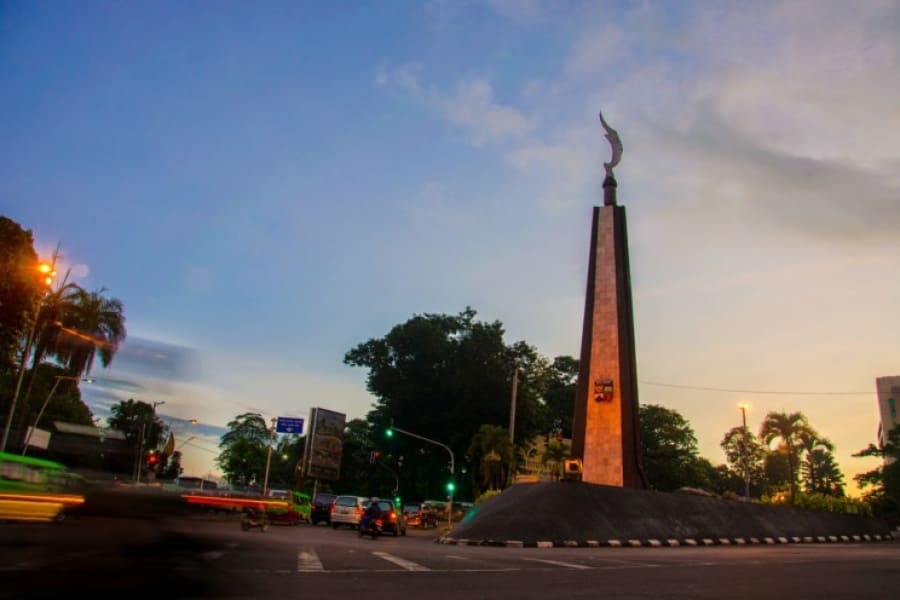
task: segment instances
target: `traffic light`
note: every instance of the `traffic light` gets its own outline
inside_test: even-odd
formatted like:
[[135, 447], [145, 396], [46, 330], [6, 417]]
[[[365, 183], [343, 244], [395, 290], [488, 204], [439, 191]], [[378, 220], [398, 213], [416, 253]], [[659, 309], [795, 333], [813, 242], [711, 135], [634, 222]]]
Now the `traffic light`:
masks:
[[390, 427], [388, 427], [385, 432], [385, 436], [388, 438], [392, 438], [394, 434], [393, 429]]
[[154, 467], [158, 463], [159, 457], [155, 451], [151, 451], [148, 455], [146, 460], [148, 467]]
[[369, 460], [370, 464], [374, 464], [375, 463], [380, 459], [381, 455], [380, 451], [375, 450], [377, 451], [371, 451], [369, 455]]
[[394, 501], [395, 506], [399, 508], [401, 504], [401, 497], [399, 496], [395, 496]]
[[455, 490], [455, 484], [451, 479], [446, 485], [446, 489], [448, 493], [449, 494], [453, 494]]

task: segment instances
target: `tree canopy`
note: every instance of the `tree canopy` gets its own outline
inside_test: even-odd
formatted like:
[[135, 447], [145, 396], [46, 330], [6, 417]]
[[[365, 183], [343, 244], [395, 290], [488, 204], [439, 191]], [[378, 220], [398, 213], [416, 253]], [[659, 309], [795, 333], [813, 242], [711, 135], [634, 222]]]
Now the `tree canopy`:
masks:
[[[547, 429], [546, 407], [541, 400], [547, 362], [526, 342], [504, 343], [504, 328], [498, 320], [490, 323], [477, 320], [475, 310], [468, 308], [457, 315], [429, 314], [415, 315], [404, 323], [395, 326], [382, 338], [370, 339], [346, 353], [344, 363], [369, 369], [366, 387], [376, 398], [367, 419], [375, 432], [383, 432], [392, 422], [399, 427], [447, 445], [453, 450], [459, 470], [481, 467], [466, 453], [482, 425], [508, 426], [510, 418], [513, 373], [518, 369], [515, 438], [517, 448]], [[389, 440], [376, 436], [375, 440], [389, 454], [405, 457], [404, 474], [415, 473], [417, 478], [409, 483], [416, 494], [424, 498], [442, 494], [449, 475], [447, 468], [449, 456], [444, 449], [398, 434]], [[462, 495], [471, 495], [470, 483], [460, 480]]]
[[639, 407], [639, 416], [643, 466], [646, 477], [651, 488], [661, 491], [673, 491], [683, 487], [692, 487], [705, 488], [710, 486], [708, 471], [712, 468], [708, 461], [699, 457], [696, 437], [690, 425], [681, 414], [674, 410], [657, 405], [647, 404]]

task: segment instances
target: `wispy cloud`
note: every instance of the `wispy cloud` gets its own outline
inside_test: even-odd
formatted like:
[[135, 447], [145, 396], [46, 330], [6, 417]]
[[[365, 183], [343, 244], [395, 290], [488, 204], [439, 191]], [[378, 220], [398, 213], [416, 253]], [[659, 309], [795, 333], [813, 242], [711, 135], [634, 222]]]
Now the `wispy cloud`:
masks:
[[485, 79], [473, 79], [460, 81], [452, 93], [445, 92], [433, 87], [427, 87], [420, 82], [415, 66], [410, 65], [390, 70], [380, 67], [376, 70], [375, 83], [380, 86], [396, 86], [441, 115], [452, 125], [465, 131], [474, 145], [478, 146], [523, 137], [536, 127], [536, 122], [517, 109], [496, 101], [491, 83]]

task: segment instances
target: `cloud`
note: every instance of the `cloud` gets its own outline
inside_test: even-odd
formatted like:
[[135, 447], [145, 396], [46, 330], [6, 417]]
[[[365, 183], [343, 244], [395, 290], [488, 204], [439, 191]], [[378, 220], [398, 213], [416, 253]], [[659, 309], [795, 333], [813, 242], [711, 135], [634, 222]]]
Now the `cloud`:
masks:
[[440, 114], [452, 125], [466, 131], [473, 145], [478, 146], [523, 137], [536, 127], [535, 121], [512, 107], [494, 101], [494, 93], [491, 83], [484, 79], [472, 79], [459, 82], [454, 93], [446, 93], [432, 87], [427, 88], [420, 83], [416, 65], [408, 65], [389, 71], [382, 65], [377, 68], [375, 74], [375, 84], [380, 87], [395, 86]]
[[623, 38], [623, 31], [617, 26], [608, 26], [597, 32], [587, 32], [577, 41], [566, 62], [565, 71], [570, 78], [599, 73], [606, 69], [608, 65], [621, 57], [624, 53]]
[[485, 0], [486, 5], [499, 16], [523, 23], [534, 23], [542, 20], [549, 15], [553, 11], [554, 5], [559, 5], [549, 0]]

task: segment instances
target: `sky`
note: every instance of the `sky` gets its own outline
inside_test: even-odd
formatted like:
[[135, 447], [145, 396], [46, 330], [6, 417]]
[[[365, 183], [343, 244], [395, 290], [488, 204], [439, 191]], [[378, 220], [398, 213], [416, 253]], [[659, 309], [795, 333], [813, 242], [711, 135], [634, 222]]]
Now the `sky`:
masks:
[[97, 416], [124, 396], [160, 403], [158, 413], [174, 427], [190, 473], [214, 472], [216, 433], [239, 413], [305, 417], [316, 406], [363, 418], [372, 405], [363, 370], [343, 364], [346, 351], [419, 313], [457, 314], [470, 305], [482, 320], [503, 322], [509, 344], [523, 339], [546, 357], [579, 355], [592, 206], [602, 204], [603, 163], [611, 156], [597, 113], [619, 132], [625, 151], [616, 172], [619, 202], [628, 212], [640, 402], [678, 410], [694, 428], [702, 456], [724, 463], [719, 441], [742, 420], [738, 404], [749, 403], [748, 425], [756, 431], [767, 411], [800, 411], [830, 441], [853, 492], [852, 476], [878, 463], [850, 456], [877, 438], [876, 377], [900, 374], [900, 100], [900, 5], [895, 1], [686, 2], [522, 0], [433, 0], [421, 2], [121, 2], [5, 0], [0, 9], [0, 211], [34, 232], [36, 250], [47, 258], [58, 244], [71, 280], [124, 301], [132, 360], [119, 356], [82, 391]]

